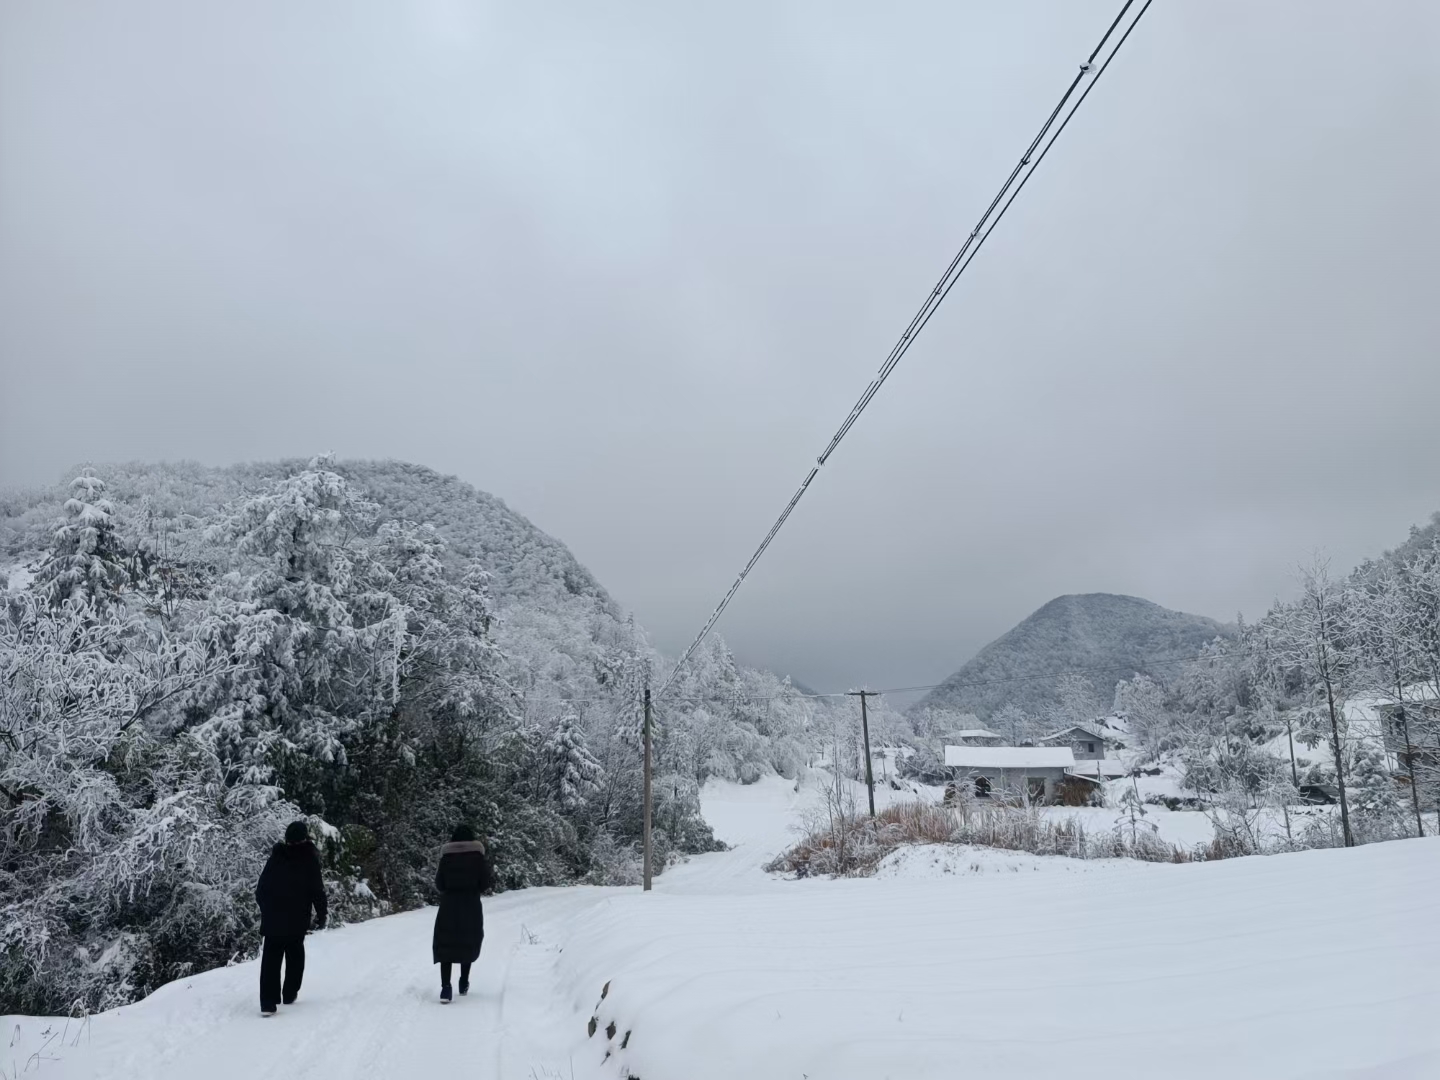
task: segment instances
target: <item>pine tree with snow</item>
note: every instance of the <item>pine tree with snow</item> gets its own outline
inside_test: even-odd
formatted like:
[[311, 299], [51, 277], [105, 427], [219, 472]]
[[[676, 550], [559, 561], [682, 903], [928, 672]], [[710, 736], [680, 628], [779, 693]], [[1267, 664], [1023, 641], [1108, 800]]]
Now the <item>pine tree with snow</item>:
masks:
[[572, 711], [565, 714], [545, 742], [544, 751], [552, 793], [564, 811], [573, 814], [583, 810], [600, 790], [603, 773], [601, 765], [590, 752], [578, 716]]
[[1403, 816], [1400, 791], [1385, 755], [1377, 745], [1361, 744], [1354, 749], [1349, 765], [1351, 805], [1358, 818], [1376, 824], [1394, 824]]
[[70, 484], [72, 496], [64, 503], [65, 517], [54, 532], [51, 555], [37, 573], [35, 585], [50, 605], [55, 606], [71, 600], [87, 602], [100, 609], [115, 602], [128, 579], [123, 552], [114, 523], [114, 507], [104, 495], [105, 483], [87, 467]]

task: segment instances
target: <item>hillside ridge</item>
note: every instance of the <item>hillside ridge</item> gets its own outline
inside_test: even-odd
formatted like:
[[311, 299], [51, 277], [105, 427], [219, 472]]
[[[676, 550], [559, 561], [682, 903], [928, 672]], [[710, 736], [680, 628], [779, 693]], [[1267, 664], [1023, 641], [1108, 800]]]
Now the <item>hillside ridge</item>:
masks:
[[[491, 573], [491, 593], [501, 606], [542, 594], [590, 599], [613, 618], [621, 617], [615, 601], [563, 542], [542, 530], [500, 498], [462, 479], [424, 466], [395, 459], [332, 460], [326, 464], [379, 506], [383, 519], [432, 524], [455, 556], [480, 559]], [[227, 504], [246, 493], [261, 489], [274, 479], [306, 469], [308, 461], [296, 458], [215, 466], [189, 461], [150, 463], [137, 461], [91, 465], [119, 513], [142, 534], [164, 528], [202, 542], [201, 533]], [[54, 484], [0, 493], [0, 556], [25, 558], [47, 548], [69, 492], [68, 480], [81, 471], [77, 465]]]
[[1116, 682], [1139, 672], [1162, 678], [1176, 668], [1168, 662], [1195, 655], [1208, 640], [1233, 634], [1233, 628], [1208, 617], [1170, 610], [1143, 598], [1113, 593], [1073, 593], [1055, 597], [977, 653], [914, 706], [917, 711], [928, 707], [970, 712], [985, 720], [1005, 705], [1013, 704], [1033, 715], [1045, 715], [1058, 701], [1055, 674], [1079, 672], [1091, 679], [1100, 706], [1108, 706]]

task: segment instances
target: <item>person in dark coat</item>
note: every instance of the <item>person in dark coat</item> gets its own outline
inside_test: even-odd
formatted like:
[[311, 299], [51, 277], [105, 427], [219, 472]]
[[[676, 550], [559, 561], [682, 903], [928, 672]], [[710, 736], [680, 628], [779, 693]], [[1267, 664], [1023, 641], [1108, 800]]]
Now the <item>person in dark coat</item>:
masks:
[[433, 960], [441, 965], [441, 1000], [448, 1003], [452, 997], [451, 980], [452, 964], [460, 964], [459, 992], [462, 996], [468, 993], [470, 968], [479, 955], [484, 935], [481, 893], [494, 888], [495, 880], [483, 844], [477, 840], [470, 826], [462, 824], [455, 828], [450, 841], [442, 846], [435, 884], [440, 894], [440, 902], [435, 921], [432, 944]]
[[[323, 929], [327, 919], [327, 903], [319, 857], [304, 821], [296, 821], [287, 826], [284, 842], [275, 845], [259, 879], [255, 895], [261, 911], [261, 931], [264, 938], [260, 968], [260, 1002], [263, 1015], [274, 1015], [280, 1002], [287, 1005], [294, 1002], [301, 986], [305, 961], [304, 938], [311, 928], [311, 909], [315, 914], [314, 929]], [[281, 982], [282, 960], [284, 967], [283, 989]]]

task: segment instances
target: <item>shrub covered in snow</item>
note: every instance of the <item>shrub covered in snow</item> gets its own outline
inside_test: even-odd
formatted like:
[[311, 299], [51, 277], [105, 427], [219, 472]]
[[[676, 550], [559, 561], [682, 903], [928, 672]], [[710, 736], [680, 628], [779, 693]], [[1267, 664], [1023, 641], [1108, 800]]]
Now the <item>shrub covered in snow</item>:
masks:
[[1090, 833], [1078, 819], [1045, 817], [1035, 808], [1008, 807], [977, 809], [972, 806], [949, 807], [921, 801], [897, 804], [879, 812], [874, 819], [857, 811], [851, 798], [831, 794], [822, 810], [809, 817], [806, 834], [798, 843], [775, 858], [765, 869], [802, 875], [872, 876], [883, 859], [901, 846], [937, 844], [969, 845], [1083, 859], [1106, 858], [1132, 858], [1154, 862], [1182, 862], [1219, 855], [1207, 849], [1188, 850], [1159, 840], [1152, 830], [1126, 828]]

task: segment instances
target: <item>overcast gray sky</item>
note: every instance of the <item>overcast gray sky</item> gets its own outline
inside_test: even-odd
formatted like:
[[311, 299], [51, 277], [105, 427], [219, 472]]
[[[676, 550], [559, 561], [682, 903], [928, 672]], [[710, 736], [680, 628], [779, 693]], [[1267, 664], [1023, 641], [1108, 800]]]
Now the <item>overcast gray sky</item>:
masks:
[[[692, 636], [813, 461], [1119, 4], [1115, 2], [505, 4], [458, 0], [358, 3], [5, 0], [0, 13], [0, 484], [49, 481], [78, 460], [193, 458], [212, 463], [315, 453], [412, 459], [489, 489], [566, 543], [672, 654]], [[1429, 1], [1159, 0], [989, 245], [835, 457], [719, 627], [738, 653], [824, 689], [932, 683], [1055, 594], [1114, 590], [1220, 618], [1260, 613], [1315, 547], [1345, 567], [1396, 542], [1439, 507], [1440, 252], [1440, 6]]]

